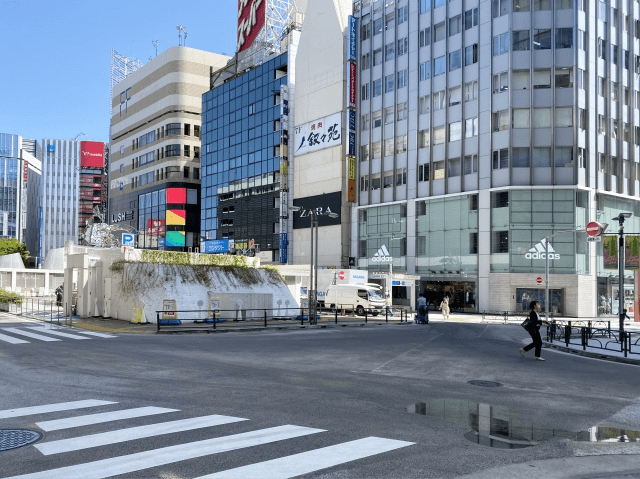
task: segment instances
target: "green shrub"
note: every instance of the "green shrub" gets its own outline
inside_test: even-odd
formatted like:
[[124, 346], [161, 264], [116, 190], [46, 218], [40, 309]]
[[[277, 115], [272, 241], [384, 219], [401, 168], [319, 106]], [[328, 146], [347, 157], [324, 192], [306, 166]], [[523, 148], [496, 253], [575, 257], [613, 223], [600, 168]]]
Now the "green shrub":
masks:
[[11, 292], [4, 290], [0, 290], [0, 303], [5, 303], [20, 304], [22, 303], [22, 299], [17, 293]]

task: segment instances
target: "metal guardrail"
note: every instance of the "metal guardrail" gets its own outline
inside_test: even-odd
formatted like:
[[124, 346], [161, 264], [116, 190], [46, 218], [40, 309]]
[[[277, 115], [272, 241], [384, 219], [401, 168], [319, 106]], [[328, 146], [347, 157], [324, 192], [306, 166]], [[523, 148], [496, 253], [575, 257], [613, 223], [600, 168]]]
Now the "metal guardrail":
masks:
[[[637, 345], [640, 341], [640, 334], [627, 331], [623, 331], [621, 335], [618, 330], [611, 330], [610, 321], [553, 321], [547, 326], [546, 339], [551, 344], [555, 341], [564, 343], [567, 348], [570, 345], [579, 346], [585, 351], [587, 347], [611, 351], [620, 352], [626, 357], [631, 354], [640, 355], [640, 346]], [[606, 325], [606, 327], [595, 327], [596, 324]], [[634, 342], [634, 333], [636, 337]]]
[[26, 297], [22, 297], [22, 303], [17, 304], [1, 303], [5, 307], [0, 307], [0, 309], [8, 313], [40, 321], [61, 324], [61, 319], [63, 319], [65, 324], [69, 324], [70, 318], [64, 316], [64, 310], [62, 305], [58, 304], [55, 299]]
[[[394, 311], [386, 309], [382, 312], [368, 308], [364, 310], [364, 316], [359, 316], [355, 314], [340, 315], [341, 310], [335, 308], [329, 313], [322, 311], [313, 318], [308, 318], [308, 311], [297, 308], [277, 308], [271, 309], [259, 308], [251, 309], [215, 310], [211, 316], [208, 311], [194, 310], [156, 311], [157, 331], [159, 332], [168, 328], [172, 331], [187, 330], [207, 330], [216, 331], [223, 322], [232, 329], [231, 323], [237, 323], [242, 322], [266, 328], [276, 325], [289, 324], [306, 324], [314, 325], [320, 322], [327, 324], [352, 323], [362, 320], [365, 324], [371, 321], [388, 323], [390, 318], [395, 317]], [[398, 322], [408, 322], [408, 313], [401, 308]], [[173, 315], [174, 319], [166, 318]]]

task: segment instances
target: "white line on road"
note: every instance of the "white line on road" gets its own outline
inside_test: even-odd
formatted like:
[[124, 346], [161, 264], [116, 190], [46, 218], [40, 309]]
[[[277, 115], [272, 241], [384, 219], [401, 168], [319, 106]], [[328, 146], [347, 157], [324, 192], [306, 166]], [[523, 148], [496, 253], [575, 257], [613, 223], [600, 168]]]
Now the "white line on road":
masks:
[[118, 336], [90, 331], [84, 330], [74, 329], [74, 333], [84, 334], [93, 336], [105, 338], [117, 338]]
[[94, 414], [74, 417], [56, 420], [45, 421], [36, 423], [39, 428], [47, 432], [89, 425], [104, 423], [114, 421], [174, 412], [178, 412], [180, 410], [156, 407], [141, 407], [137, 408]]
[[14, 338], [6, 335], [0, 334], [0, 341], [3, 341], [14, 344], [27, 343], [29, 343], [29, 341], [23, 340], [18, 338]]
[[3, 328], [4, 331], [10, 332], [16, 334], [21, 335], [42, 341], [49, 342], [57, 341], [61, 341], [60, 339], [52, 338], [47, 336], [43, 336], [38, 334], [27, 331], [25, 331], [15, 328]]
[[324, 430], [291, 425], [287, 425], [266, 429], [172, 446], [82, 464], [17, 476], [8, 479], [100, 479], [133, 472], [185, 460], [274, 442], [324, 432]]
[[200, 477], [197, 479], [236, 479], [255, 478], [286, 479], [313, 472], [378, 454], [413, 445], [415, 443], [374, 437], [370, 437], [348, 442], [263, 462], [253, 464], [224, 471]]
[[92, 338], [90, 338], [72, 334], [66, 333], [52, 329], [44, 329], [40, 326], [29, 326], [28, 329], [39, 330], [44, 332], [47, 334], [74, 339], [79, 340], [87, 340]]
[[211, 415], [161, 423], [116, 430], [108, 432], [36, 444], [35, 447], [44, 455], [50, 455], [85, 449], [156, 436], [237, 422], [245, 421], [249, 419], [218, 415]]
[[76, 401], [39, 406], [35, 406], [15, 409], [4, 410], [0, 410], [0, 419], [12, 418], [17, 417], [46, 413], [64, 411], [113, 404], [117, 404], [117, 402], [97, 400], [79, 400], [81, 401]]

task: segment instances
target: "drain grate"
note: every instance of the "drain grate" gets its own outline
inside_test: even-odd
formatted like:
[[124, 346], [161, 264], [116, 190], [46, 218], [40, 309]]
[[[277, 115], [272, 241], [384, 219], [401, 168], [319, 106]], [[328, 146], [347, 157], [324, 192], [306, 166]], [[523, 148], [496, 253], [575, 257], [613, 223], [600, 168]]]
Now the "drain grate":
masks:
[[41, 435], [35, 431], [27, 430], [0, 430], [0, 451], [4, 451], [21, 447], [32, 443], [40, 439]]
[[472, 380], [467, 382], [467, 383], [475, 386], [486, 387], [498, 387], [502, 386], [502, 384], [497, 382], [491, 381], [476, 380]]

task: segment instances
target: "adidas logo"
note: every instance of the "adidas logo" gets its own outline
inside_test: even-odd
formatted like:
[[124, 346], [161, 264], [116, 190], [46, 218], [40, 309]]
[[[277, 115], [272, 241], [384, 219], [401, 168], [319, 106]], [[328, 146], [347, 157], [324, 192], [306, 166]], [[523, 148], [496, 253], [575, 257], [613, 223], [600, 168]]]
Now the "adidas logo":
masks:
[[[545, 248], [545, 238], [543, 240], [530, 249], [528, 253], [525, 254], [525, 258], [530, 259], [546, 259]], [[548, 245], [549, 260], [560, 259], [560, 255], [556, 253], [551, 244]]]
[[386, 245], [382, 245], [380, 249], [376, 252], [371, 260], [373, 262], [392, 262], [393, 258], [389, 253], [386, 247]]

